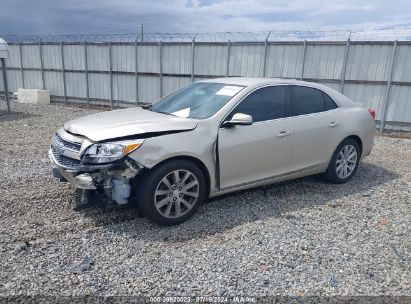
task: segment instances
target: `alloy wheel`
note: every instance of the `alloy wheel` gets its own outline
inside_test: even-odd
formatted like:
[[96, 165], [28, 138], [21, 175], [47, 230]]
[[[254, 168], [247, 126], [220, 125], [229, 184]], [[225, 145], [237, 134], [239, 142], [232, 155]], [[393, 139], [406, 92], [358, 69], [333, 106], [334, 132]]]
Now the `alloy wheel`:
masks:
[[335, 166], [336, 172], [339, 178], [344, 179], [348, 178], [354, 171], [357, 165], [357, 161], [358, 155], [356, 148], [352, 145], [345, 145], [341, 150], [338, 155]]
[[154, 195], [154, 201], [157, 211], [163, 216], [167, 218], [178, 218], [184, 215], [192, 209], [198, 198], [200, 192], [199, 183], [195, 175], [191, 171], [181, 169], [179, 170], [174, 170], [163, 177], [157, 185]]

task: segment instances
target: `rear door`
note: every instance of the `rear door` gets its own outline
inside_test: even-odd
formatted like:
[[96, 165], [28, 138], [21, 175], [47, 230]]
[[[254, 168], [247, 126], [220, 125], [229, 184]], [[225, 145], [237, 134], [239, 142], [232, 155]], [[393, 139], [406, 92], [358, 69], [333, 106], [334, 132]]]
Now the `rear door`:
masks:
[[288, 174], [290, 168], [292, 152], [292, 142], [293, 124], [290, 116], [291, 110], [286, 101], [290, 99], [288, 86], [270, 86], [258, 89], [247, 96], [235, 107], [224, 121], [230, 120], [235, 113], [241, 113], [251, 115], [253, 119], [253, 124], [246, 126], [236, 126], [228, 128], [220, 127], [219, 131], [218, 140], [220, 175], [220, 188], [224, 189], [247, 184], [283, 174]]
[[341, 140], [341, 129], [344, 123], [343, 112], [339, 109], [334, 101], [324, 92], [316, 88], [301, 86], [291, 86], [291, 90], [294, 127], [294, 144], [293, 155], [291, 165], [291, 172], [314, 169], [327, 165], [336, 147]]

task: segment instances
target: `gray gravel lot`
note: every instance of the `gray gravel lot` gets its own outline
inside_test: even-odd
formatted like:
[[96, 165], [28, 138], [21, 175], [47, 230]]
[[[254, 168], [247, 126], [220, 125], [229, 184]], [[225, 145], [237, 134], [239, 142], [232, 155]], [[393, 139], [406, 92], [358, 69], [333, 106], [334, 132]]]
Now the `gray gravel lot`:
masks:
[[[161, 227], [137, 216], [135, 209], [106, 210], [97, 206], [78, 211], [74, 210], [76, 202], [73, 188], [52, 178], [47, 153], [49, 141], [54, 132], [66, 121], [96, 111], [53, 104], [47, 106], [13, 105], [13, 110], [20, 113], [8, 117], [0, 116], [0, 295], [26, 294], [75, 295], [145, 295], [149, 296], [214, 295], [288, 295], [292, 296], [327, 295], [411, 295], [411, 139], [377, 137], [372, 154], [362, 162], [356, 176], [349, 183], [342, 185], [327, 184], [317, 177], [311, 177], [239, 193], [212, 200], [203, 206], [191, 220], [176, 227]], [[86, 255], [94, 261], [94, 265], [82, 274], [71, 274], [70, 269], [81, 262]], [[4, 102], [0, 102], [0, 109], [4, 109]]]

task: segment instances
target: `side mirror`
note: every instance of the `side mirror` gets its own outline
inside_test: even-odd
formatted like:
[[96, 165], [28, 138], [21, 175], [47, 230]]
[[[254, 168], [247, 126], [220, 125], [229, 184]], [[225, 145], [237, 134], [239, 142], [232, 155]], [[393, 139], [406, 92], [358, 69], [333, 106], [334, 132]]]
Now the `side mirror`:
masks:
[[236, 113], [236, 115], [235, 113], [230, 121], [226, 121], [221, 125], [224, 127], [230, 127], [238, 125], [243, 125], [241, 126], [249, 125], [253, 124], [253, 120], [251, 115], [240, 113]]

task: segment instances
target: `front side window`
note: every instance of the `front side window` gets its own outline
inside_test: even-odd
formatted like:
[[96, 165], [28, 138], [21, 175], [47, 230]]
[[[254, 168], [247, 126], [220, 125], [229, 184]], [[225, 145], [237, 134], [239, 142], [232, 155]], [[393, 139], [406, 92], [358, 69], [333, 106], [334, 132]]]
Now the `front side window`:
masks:
[[232, 85], [217, 83], [195, 83], [187, 86], [169, 95], [155, 103], [151, 106], [150, 110], [156, 112], [191, 118], [202, 119], [210, 117], [216, 113], [231, 99], [244, 88], [244, 86]]
[[253, 122], [257, 122], [276, 119], [286, 117], [286, 90], [285, 86], [272, 86], [259, 89], [253, 92], [244, 99], [231, 113], [226, 120], [231, 120], [232, 116], [237, 113], [249, 114], [253, 118]]

